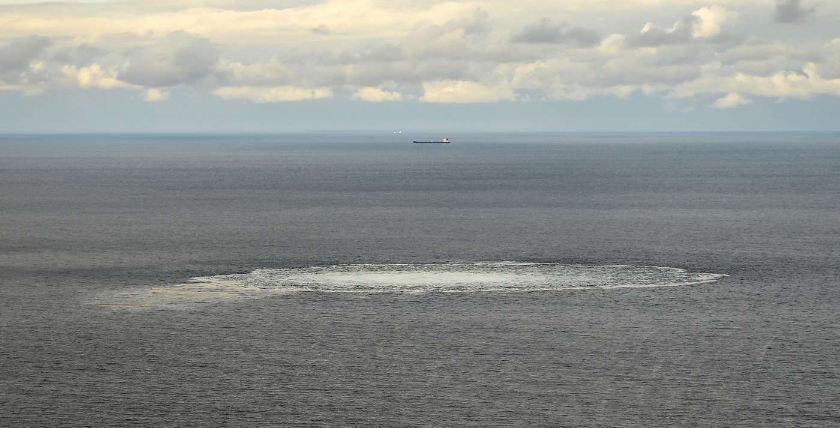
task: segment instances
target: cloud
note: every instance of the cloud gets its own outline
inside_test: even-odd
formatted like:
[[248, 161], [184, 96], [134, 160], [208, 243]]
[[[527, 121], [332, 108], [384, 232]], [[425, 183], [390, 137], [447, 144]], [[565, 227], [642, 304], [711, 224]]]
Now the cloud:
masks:
[[387, 91], [380, 88], [370, 87], [364, 87], [356, 91], [353, 96], [354, 98], [369, 102], [384, 102], [401, 101], [406, 98], [402, 93], [394, 91]]
[[118, 79], [117, 75], [118, 71], [114, 68], [110, 69], [104, 69], [98, 64], [95, 63], [88, 66], [80, 67], [69, 65], [63, 66], [61, 70], [63, 74], [81, 88], [91, 88], [108, 89], [133, 87], [133, 85], [128, 84]]
[[731, 86], [744, 88], [744, 92], [760, 96], [782, 99], [809, 99], [817, 95], [825, 95], [840, 96], [840, 79], [825, 79], [817, 73], [815, 64], [809, 63], [799, 72], [779, 72], [771, 76], [753, 76], [739, 73], [735, 77], [736, 83]]
[[554, 44], [567, 44], [584, 47], [588, 47], [597, 45], [601, 42], [602, 38], [597, 31], [581, 28], [571, 28], [564, 24], [553, 24], [549, 18], [543, 18], [539, 22], [527, 26], [514, 35], [511, 39], [513, 43]]
[[313, 89], [301, 88], [290, 86], [264, 87], [233, 87], [227, 86], [216, 89], [213, 94], [223, 99], [228, 100], [239, 99], [262, 104], [268, 103], [298, 101], [331, 98], [333, 94], [332, 90], [328, 88], [317, 88]]
[[491, 28], [488, 22], [488, 14], [480, 9], [475, 9], [471, 14], [454, 18], [439, 25], [422, 26], [408, 34], [402, 44], [406, 54], [416, 58], [421, 57], [426, 59], [435, 58], [451, 59], [455, 60], [474, 57], [477, 50], [477, 42], [482, 41], [484, 37]]
[[181, 31], [220, 41], [252, 42], [259, 40], [264, 43], [284, 38], [293, 38], [298, 42], [320, 39], [325, 35], [312, 29], [324, 28], [345, 38], [366, 39], [404, 35], [407, 29], [420, 26], [439, 25], [456, 17], [468, 14], [475, 10], [476, 2], [424, 2], [394, 3], [375, 0], [328, 0], [305, 2], [282, 2], [294, 4], [278, 7], [276, 2], [263, 2], [255, 7], [236, 7], [237, 2], [176, 1], [166, 2], [143, 1], [76, 3], [46, 2], [40, 5], [8, 6], [0, 14], [0, 37], [12, 37], [35, 33], [49, 36], [91, 39], [118, 34], [159, 37], [172, 32]]
[[711, 37], [720, 34], [722, 25], [728, 22], [734, 21], [738, 19], [738, 14], [728, 10], [724, 7], [717, 5], [705, 7], [692, 12], [692, 16], [698, 18], [698, 22], [696, 22], [692, 32], [693, 37], [698, 38]]
[[145, 91], [144, 101], [151, 102], [156, 102], [165, 100], [169, 98], [169, 92], [162, 90], [154, 88], [150, 88]]
[[692, 15], [679, 20], [670, 28], [658, 27], [652, 23], [648, 23], [644, 26], [639, 34], [629, 39], [631, 45], [650, 47], [679, 43], [686, 43], [693, 40], [693, 27], [700, 19]]
[[768, 76], [760, 76], [737, 72], [718, 63], [711, 63], [704, 67], [704, 72], [701, 78], [676, 86], [671, 93], [674, 98], [690, 98], [700, 95], [733, 92], [780, 100], [789, 99], [807, 100], [819, 95], [840, 96], [840, 79], [836, 78], [832, 79], [820, 76], [815, 63], [808, 63], [799, 71], [780, 71]]
[[837, 38], [826, 44], [824, 48], [827, 57], [825, 61], [821, 61], [817, 66], [817, 70], [820, 76], [830, 79], [840, 79], [840, 38]]
[[604, 53], [600, 49], [556, 59], [540, 60], [511, 67], [505, 74], [515, 89], [546, 92], [548, 99], [584, 100], [596, 97], [614, 97], [623, 98], [640, 92], [648, 96], [666, 92], [673, 86], [692, 81], [702, 76], [702, 67], [697, 63], [698, 59], [687, 47], [664, 47], [656, 49], [620, 49], [616, 51], [608, 49]]
[[[82, 89], [126, 89], [141, 94], [137, 99], [161, 100], [180, 90], [213, 93], [220, 98], [264, 103], [338, 97], [373, 102], [420, 100], [424, 102], [459, 103], [541, 100], [585, 100], [595, 98], [656, 97], [674, 105], [701, 105], [732, 92], [758, 103], [768, 98], [807, 98], [821, 95], [840, 96], [840, 39], [832, 42], [831, 24], [840, 24], [840, 4], [820, 3], [823, 22], [794, 33], [776, 34], [768, 20], [749, 13], [770, 0], [718, 0], [716, 5], [689, 7], [696, 0], [646, 0], [642, 2], [563, 0], [471, 1], [415, 0], [400, 3], [383, 0], [296, 0], [282, 5], [266, 0], [174, 0], [170, 2], [130, 0], [126, 2], [94, 2], [0, 5], [0, 89], [36, 93], [69, 86]], [[793, 5], [800, 17], [813, 15], [815, 2], [784, 2], [776, 6]], [[738, 11], [745, 20], [738, 26]]]
[[50, 40], [46, 38], [37, 36], [29, 36], [29, 37], [14, 39], [0, 47], [0, 73], [10, 71], [22, 70], [28, 68], [30, 63], [41, 54], [44, 49], [51, 44]]
[[120, 73], [120, 79], [128, 83], [148, 87], [169, 87], [193, 83], [211, 74], [219, 60], [219, 51], [208, 39], [181, 32], [172, 32], [153, 45], [134, 49], [129, 56], [128, 64]]
[[800, 0], [776, 0], [775, 15], [775, 21], [781, 23], [792, 23], [801, 22], [812, 16], [816, 10], [816, 6], [807, 7], [803, 7]]
[[437, 81], [423, 83], [424, 94], [420, 100], [424, 102], [435, 103], [487, 103], [513, 100], [515, 97], [512, 89], [505, 86], [499, 86], [485, 85], [480, 83], [468, 81]]
[[220, 61], [215, 71], [217, 77], [227, 84], [235, 86], [276, 86], [291, 83], [294, 75], [292, 70], [276, 58], [272, 58], [268, 62], [244, 64], [240, 62], [225, 60]]
[[640, 33], [631, 37], [629, 41], [632, 46], [651, 47], [673, 44], [687, 43], [699, 39], [708, 39], [720, 35], [723, 24], [736, 20], [738, 14], [718, 5], [701, 8], [682, 18], [669, 28], [657, 26], [649, 22], [642, 29]]
[[311, 28], [310, 31], [315, 34], [326, 35], [334, 34], [332, 30], [331, 30], [326, 26], [322, 24]]
[[77, 46], [62, 46], [59, 51], [52, 56], [51, 60], [62, 63], [67, 63], [77, 65], [87, 64], [95, 62], [99, 58], [107, 55], [109, 53], [106, 50], [92, 45], [88, 43], [83, 43]]
[[751, 104], [752, 104], [752, 101], [744, 97], [740, 93], [733, 92], [717, 100], [709, 106], [718, 109], [729, 109]]

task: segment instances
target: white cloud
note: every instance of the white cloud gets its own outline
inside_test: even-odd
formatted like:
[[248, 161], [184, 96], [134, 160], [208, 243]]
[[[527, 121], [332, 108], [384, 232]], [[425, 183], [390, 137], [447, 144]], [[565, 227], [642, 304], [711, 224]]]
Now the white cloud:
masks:
[[815, 64], [806, 64], [801, 72], [779, 72], [771, 76], [753, 76], [740, 73], [735, 76], [735, 86], [742, 87], [748, 93], [760, 96], [778, 98], [809, 99], [817, 95], [825, 95], [840, 96], [840, 79], [825, 79], [818, 75]]
[[609, 55], [613, 55], [619, 53], [624, 46], [626, 38], [626, 36], [621, 34], [611, 34], [605, 38], [597, 49], [600, 54]]
[[711, 107], [719, 109], [729, 109], [751, 104], [752, 101], [744, 97], [740, 93], [733, 92], [717, 100], [711, 104]]
[[722, 25], [726, 23], [737, 20], [738, 14], [718, 5], [714, 5], [705, 7], [692, 12], [692, 16], [698, 17], [699, 21], [694, 27], [692, 33], [693, 37], [698, 38], [711, 37], [720, 34]]
[[734, 92], [753, 96], [777, 99], [792, 99], [807, 100], [819, 95], [840, 96], [840, 78], [828, 79], [821, 77], [817, 72], [815, 63], [806, 64], [800, 71], [782, 71], [766, 76], [760, 76], [734, 72], [729, 67], [725, 67], [719, 63], [710, 63], [704, 67], [704, 72], [701, 78], [676, 86], [671, 94], [676, 98], [690, 98], [706, 94], [714, 94]]
[[169, 98], [169, 92], [167, 91], [155, 88], [150, 88], [145, 91], [144, 101], [151, 102], [163, 101]]
[[698, 39], [706, 39], [720, 34], [722, 25], [737, 19], [738, 14], [718, 5], [714, 5], [698, 9], [677, 21], [669, 28], [661, 27], [649, 22], [642, 28], [641, 32], [630, 39], [631, 43], [636, 46], [657, 46], [688, 43]]
[[259, 103], [268, 103], [297, 101], [330, 98], [334, 95], [330, 88], [317, 88], [313, 89], [301, 88], [290, 86], [264, 87], [252, 87], [246, 86], [236, 87], [226, 86], [215, 90], [213, 94], [223, 99], [228, 100], [239, 99]]
[[387, 91], [380, 88], [372, 87], [364, 87], [356, 91], [353, 96], [354, 98], [369, 102], [384, 102], [401, 101], [405, 99], [404, 95], [402, 93], [394, 91]]
[[65, 76], [73, 81], [81, 88], [91, 88], [108, 89], [132, 87], [134, 86], [121, 81], [117, 77], [118, 71], [114, 68], [108, 69], [104, 69], [98, 64], [94, 63], [85, 67], [78, 67], [70, 65], [64, 65], [61, 70]]
[[485, 85], [480, 83], [468, 81], [437, 81], [423, 83], [424, 94], [420, 100], [424, 102], [437, 103], [485, 103], [514, 100], [514, 91], [509, 86], [499, 86]]

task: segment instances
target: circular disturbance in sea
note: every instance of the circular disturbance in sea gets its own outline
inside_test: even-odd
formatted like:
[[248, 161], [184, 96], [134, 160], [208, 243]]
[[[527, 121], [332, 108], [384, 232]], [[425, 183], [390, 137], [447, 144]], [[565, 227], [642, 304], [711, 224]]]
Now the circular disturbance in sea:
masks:
[[595, 289], [668, 287], [715, 282], [726, 275], [710, 273], [693, 273], [683, 269], [666, 267], [617, 265], [593, 266], [547, 263], [496, 262], [472, 263], [406, 264], [357, 264], [276, 269], [259, 269], [249, 273], [196, 277], [182, 284], [158, 287], [144, 287], [99, 294], [90, 302], [97, 305], [119, 308], [174, 308], [246, 298], [259, 298], [275, 294], [305, 292], [363, 293], [441, 293], [549, 291]]

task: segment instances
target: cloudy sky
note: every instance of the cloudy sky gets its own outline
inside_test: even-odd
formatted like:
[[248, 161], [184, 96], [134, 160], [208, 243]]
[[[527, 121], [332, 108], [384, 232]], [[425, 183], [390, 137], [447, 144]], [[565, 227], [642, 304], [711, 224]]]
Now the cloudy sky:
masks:
[[0, 0], [0, 132], [245, 131], [368, 130], [536, 131], [783, 130], [840, 130], [840, 0], [519, 0], [449, 1], [427, 0], [147, 0], [48, 2]]

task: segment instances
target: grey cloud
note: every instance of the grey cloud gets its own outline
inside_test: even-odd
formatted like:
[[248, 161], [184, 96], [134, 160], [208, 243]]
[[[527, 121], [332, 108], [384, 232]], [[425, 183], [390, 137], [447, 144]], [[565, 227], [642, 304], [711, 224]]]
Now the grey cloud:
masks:
[[403, 62], [369, 63], [324, 65], [304, 70], [297, 70], [298, 79], [295, 84], [305, 86], [380, 86], [392, 83], [400, 85], [419, 85], [423, 82], [442, 79], [465, 80], [478, 79], [487, 74], [488, 70], [477, 71], [480, 67], [468, 61], [448, 61], [444, 62], [430, 61], [403, 61]]
[[[685, 16], [673, 24], [678, 15], [662, 26], [649, 25], [642, 33], [628, 34], [617, 26], [602, 48], [597, 48], [603, 37], [577, 21], [562, 23], [548, 19], [518, 23], [516, 27], [495, 27], [484, 11], [477, 10], [439, 25], [424, 24], [405, 29], [403, 36], [361, 37], [306, 37], [307, 41], [237, 41], [230, 45], [216, 45], [205, 38], [179, 31], [161, 39], [153, 33], [110, 35], [81, 46], [75, 40], [57, 39], [51, 48], [47, 39], [31, 38], [0, 42], [0, 80], [4, 79], [4, 71], [21, 85], [44, 81], [44, 89], [67, 80], [60, 67], [68, 63], [80, 67], [96, 64], [109, 75], [133, 85], [148, 87], [198, 86], [206, 89], [221, 86], [271, 87], [285, 85], [306, 88], [330, 87], [336, 94], [353, 93], [358, 87], [381, 87], [407, 94], [422, 93], [422, 83], [440, 80], [458, 80], [507, 85], [538, 100], [540, 92], [574, 99], [635, 90], [651, 94], [664, 94], [683, 84], [699, 80], [698, 86], [713, 86], [716, 77], [742, 72], [756, 76], [769, 76], [780, 71], [798, 71], [808, 62], [815, 63], [819, 74], [825, 78], [840, 77], [840, 45], [823, 40], [782, 42], [771, 39], [748, 38], [741, 33], [755, 29], [749, 26], [709, 30], [701, 25], [701, 14]], [[315, 34], [331, 34], [333, 29], [314, 21], [305, 29]], [[44, 66], [31, 71], [27, 65], [43, 56]], [[814, 12], [797, 2], [796, 7], [807, 15]], [[633, 49], [652, 45], [658, 49]]]
[[50, 40], [39, 36], [31, 36], [24, 38], [16, 39], [12, 40], [4, 46], [0, 47], [0, 72], [5, 72], [21, 70], [28, 68], [30, 62], [40, 55], [43, 50], [51, 44]]
[[489, 24], [489, 16], [487, 12], [481, 9], [476, 9], [470, 18], [463, 20], [457, 20], [451, 21], [443, 28], [454, 27], [463, 29], [465, 36], [483, 35], [492, 29]]
[[365, 50], [362, 55], [365, 60], [380, 62], [391, 62], [403, 60], [404, 56], [403, 49], [399, 46], [392, 44], [383, 45], [374, 47]]
[[612, 58], [594, 58], [588, 61], [578, 61], [566, 59], [553, 61], [544, 67], [536, 68], [526, 75], [520, 83], [527, 87], [556, 88], [585, 88], [584, 92], [599, 92], [604, 89], [621, 86], [664, 85], [676, 85], [694, 80], [702, 76], [702, 66], [698, 63], [688, 63], [684, 64], [674, 63], [667, 58], [663, 59], [636, 55], [631, 51]]
[[840, 79], [840, 61], [835, 61], [819, 64], [817, 66], [817, 71], [820, 77], [827, 79]]
[[605, 86], [626, 85], [661, 84], [674, 85], [690, 81], [699, 78], [702, 74], [702, 70], [700, 66], [691, 64], [681, 65], [656, 66], [652, 64], [646, 67], [638, 64], [629, 64], [627, 67], [600, 72], [593, 76], [592, 84]]
[[175, 32], [168, 35], [153, 46], [136, 49], [129, 52], [129, 65], [119, 75], [120, 80], [133, 84], [149, 87], [168, 87], [193, 83], [212, 74], [219, 60], [219, 49], [208, 40], [183, 32]]
[[541, 54], [534, 49], [524, 49], [520, 46], [514, 46], [508, 43], [509, 38], [499, 38], [491, 30], [486, 12], [479, 10], [467, 18], [452, 20], [440, 26], [428, 26], [415, 29], [405, 39], [400, 42], [400, 46], [405, 59], [418, 63], [432, 61], [438, 67], [447, 66], [456, 62], [471, 61], [481, 63], [489, 62], [498, 63], [524, 61], [538, 59]]
[[[443, 79], [479, 79], [491, 73], [497, 64], [533, 58], [534, 54], [527, 54], [528, 49], [518, 49], [498, 40], [488, 40], [492, 35], [486, 12], [476, 9], [473, 13], [438, 25], [426, 25], [413, 28], [406, 37], [399, 40], [379, 41], [362, 40], [343, 46], [324, 45], [329, 47], [325, 49], [295, 50], [286, 52], [275, 57], [290, 71], [289, 77], [279, 80], [298, 86], [314, 87], [327, 86], [333, 87], [346, 86], [421, 85], [424, 81]], [[247, 81], [252, 82], [254, 77], [270, 77], [275, 75], [266, 64], [261, 64], [259, 60], [246, 67], [235, 67], [228, 62], [223, 62], [215, 75], [226, 84], [235, 84]], [[257, 82], [261, 84], [276, 81], [273, 78]], [[474, 71], [480, 67], [486, 68], [479, 72]]]
[[783, 59], [799, 66], [809, 62], [821, 63], [827, 60], [822, 46], [818, 45], [801, 43], [797, 45], [785, 43], [778, 41], [759, 39], [755, 38], [747, 41], [741, 44], [719, 52], [718, 57], [722, 62], [732, 64], [743, 62], [757, 62]]
[[272, 86], [288, 84], [294, 80], [294, 74], [290, 68], [285, 64], [276, 59], [272, 59], [267, 62], [246, 64], [227, 61], [221, 62], [217, 67], [213, 77], [216, 83], [227, 85], [256, 86]]
[[758, 61], [765, 60], [782, 55], [788, 55], [793, 52], [792, 48], [783, 43], [758, 39], [753, 40], [749, 40], [742, 44], [725, 50], [720, 53], [720, 60], [732, 63], [743, 61]]
[[297, 78], [293, 84], [296, 86], [310, 86], [315, 87], [328, 86], [332, 87], [348, 85], [348, 77], [347, 66], [339, 66], [321, 65], [316, 67], [308, 66], [304, 66], [301, 68], [293, 68]]
[[[551, 46], [559, 44], [555, 30], [559, 29], [562, 37], [575, 37], [568, 26], [556, 25], [547, 20], [540, 21], [520, 32], [519, 44], [510, 44], [511, 37], [486, 31], [486, 15], [479, 12], [465, 19], [456, 19], [441, 25], [416, 28], [403, 40], [377, 44], [366, 42], [337, 51], [298, 51], [281, 61], [293, 71], [293, 84], [306, 87], [381, 86], [415, 87], [429, 81], [451, 80], [487, 81], [488, 77], [505, 75], [516, 64], [555, 58], [558, 52]], [[652, 57], [630, 50], [608, 57], [591, 49], [564, 50], [564, 67], [535, 72], [535, 78], [547, 87], [554, 85], [557, 78], [564, 85], [581, 85], [591, 88], [608, 88], [619, 85], [673, 85], [696, 79], [703, 73], [700, 65], [713, 59], [716, 53], [705, 43], [677, 43], [673, 38], [691, 39], [696, 18], [692, 16], [671, 28], [670, 34], [663, 36], [672, 38]], [[578, 38], [574, 43], [585, 43], [592, 47], [600, 42], [600, 37]], [[652, 28], [653, 35], [667, 30]], [[652, 38], [643, 42], [653, 43]]]
[[407, 62], [401, 63], [373, 64], [362, 64], [345, 67], [346, 83], [359, 86], [379, 86], [389, 82], [396, 82], [402, 84], [418, 84], [422, 82], [423, 78], [414, 65]]
[[306, 86], [381, 86], [390, 84], [419, 86], [425, 81], [446, 79], [457, 80], [481, 80], [492, 74], [495, 67], [501, 64], [539, 59], [527, 49], [521, 49], [505, 44], [498, 46], [477, 37], [465, 37], [465, 32], [451, 26], [457, 31], [445, 33], [442, 39], [432, 39], [431, 44], [423, 45], [420, 41], [429, 39], [422, 36], [430, 34], [428, 29], [421, 30], [422, 35], [414, 34], [402, 43], [365, 44], [349, 47], [340, 51], [320, 51], [298, 52], [283, 59], [283, 63], [294, 71], [295, 84]]
[[659, 49], [656, 57], [650, 61], [650, 65], [657, 68], [665, 66], [682, 65], [699, 65], [714, 60], [718, 55], [718, 53], [698, 44], [688, 44], [686, 45], [675, 45], [665, 46]]
[[325, 35], [329, 35], [333, 33], [331, 29], [326, 26], [322, 24], [316, 27], [311, 28], [310, 31], [311, 32], [315, 34]]
[[602, 38], [598, 32], [593, 30], [568, 26], [562, 23], [554, 24], [549, 18], [543, 18], [537, 23], [527, 26], [514, 35], [510, 40], [515, 43], [536, 44], [568, 44], [583, 47], [590, 47], [599, 44]]
[[732, 47], [740, 45], [748, 40], [748, 38], [746, 35], [737, 33], [729, 32], [724, 31], [714, 36], [707, 38], [706, 42], [710, 44], [721, 45], [725, 47]]
[[795, 61], [782, 57], [775, 57], [770, 59], [760, 60], [749, 60], [731, 63], [725, 63], [728, 67], [734, 71], [755, 76], [771, 76], [781, 71], [796, 70], [801, 68], [801, 62]]
[[827, 79], [840, 79], [840, 43], [834, 43], [833, 48], [826, 52], [827, 54], [825, 59], [817, 63], [817, 71], [820, 76]]
[[496, 63], [510, 63], [535, 61], [546, 57], [546, 53], [538, 50], [522, 49], [518, 46], [508, 45], [500, 45], [498, 46], [491, 46], [481, 49], [474, 50], [469, 58], [478, 61], [484, 61]]
[[107, 50], [88, 44], [83, 44], [76, 47], [64, 49], [52, 56], [52, 60], [63, 63], [68, 63], [78, 65], [88, 64], [99, 58], [108, 54]]
[[803, 7], [800, 0], [776, 0], [775, 17], [775, 21], [781, 23], [790, 23], [801, 22], [813, 15], [816, 10], [816, 6], [807, 7]]
[[472, 50], [473, 42], [481, 38], [483, 34], [484, 23], [486, 16], [477, 13], [471, 20], [454, 20], [440, 26], [434, 26], [422, 27], [410, 34], [402, 44], [407, 56], [412, 57], [456, 59], [463, 58], [466, 53]]
[[[328, 52], [320, 52], [316, 54], [317, 62], [331, 64], [355, 64], [371, 62], [378, 63], [385, 63], [401, 61], [406, 59], [405, 55], [401, 46], [391, 43], [381, 44], [382, 45], [354, 46], [336, 53]], [[306, 55], [313, 56], [312, 51]]]
[[498, 63], [490, 61], [476, 61], [473, 56], [442, 61], [436, 58], [418, 55], [396, 58], [400, 51], [397, 47], [388, 45], [388, 48], [378, 54], [368, 54], [354, 55], [350, 53], [332, 53], [314, 52], [310, 55], [318, 61], [311, 61], [304, 58], [285, 62], [294, 73], [294, 84], [300, 86], [381, 86], [390, 84], [419, 86], [425, 81], [446, 79], [459, 80], [480, 80], [491, 74]]
[[416, 70], [421, 77], [423, 81], [446, 80], [457, 80], [484, 81], [491, 74], [495, 64], [484, 64], [468, 61], [451, 61], [442, 65], [436, 62], [431, 62], [427, 61], [417, 65]]

